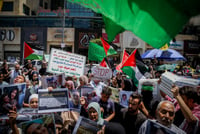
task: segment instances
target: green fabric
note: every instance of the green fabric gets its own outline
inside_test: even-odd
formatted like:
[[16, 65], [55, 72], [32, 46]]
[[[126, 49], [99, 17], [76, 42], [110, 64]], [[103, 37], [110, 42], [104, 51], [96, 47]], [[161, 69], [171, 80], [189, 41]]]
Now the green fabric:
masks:
[[102, 125], [103, 125], [104, 121], [101, 116], [101, 110], [99, 104], [95, 102], [91, 102], [88, 106], [88, 112], [90, 108], [94, 108], [97, 112], [98, 113], [98, 117], [97, 124]]
[[[191, 16], [199, 14], [200, 8], [199, 9], [200, 1], [198, 0], [86, 0], [67, 0], [71, 2], [75, 2], [93, 10], [98, 13], [100, 13], [107, 18], [109, 19], [105, 21], [106, 27], [106, 32], [108, 36], [109, 41], [113, 40], [115, 36], [123, 29], [131, 31], [137, 36], [155, 48], [159, 48], [163, 46], [171, 40], [176, 34], [182, 30], [184, 24], [186, 24]], [[112, 23], [115, 25], [109, 25]], [[108, 20], [113, 20], [111, 22]]]
[[95, 43], [91, 42], [90, 41], [88, 52], [88, 59], [92, 61], [98, 61], [98, 62], [102, 61], [105, 56], [106, 58], [106, 55], [103, 47]]
[[[91, 42], [90, 41], [88, 52], [88, 59], [92, 61], [96, 61], [101, 62], [103, 59], [104, 58], [106, 57], [106, 54], [104, 49], [103, 46], [101, 46], [95, 43]], [[113, 55], [118, 53], [111, 47], [108, 51], [107, 54], [107, 56]]]
[[124, 28], [118, 25], [108, 18], [104, 16], [103, 17], [104, 22], [106, 25], [105, 26], [106, 32], [108, 36], [108, 42], [112, 42], [115, 37], [117, 34], [122, 32], [125, 31]]
[[142, 90], [154, 91], [153, 90], [154, 87], [152, 86], [148, 86], [142, 85]]

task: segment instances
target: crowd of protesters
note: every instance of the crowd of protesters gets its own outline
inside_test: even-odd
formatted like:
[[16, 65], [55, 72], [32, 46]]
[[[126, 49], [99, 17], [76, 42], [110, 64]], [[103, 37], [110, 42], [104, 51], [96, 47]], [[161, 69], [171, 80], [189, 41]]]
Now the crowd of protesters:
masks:
[[[89, 70], [86, 74], [78, 78], [76, 76], [70, 77], [65, 77], [65, 83], [57, 88], [67, 88], [70, 92], [69, 97], [77, 98], [75, 102], [69, 105], [78, 105], [80, 102], [80, 112], [74, 111], [69, 111], [54, 113], [56, 132], [57, 134], [72, 133], [79, 116], [82, 116], [94, 121], [103, 126], [101, 130], [97, 133], [134, 134], [140, 134], [149, 133], [147, 128], [149, 122], [157, 123], [160, 127], [175, 133], [186, 134], [196, 134], [200, 133], [200, 106], [199, 102], [200, 98], [199, 87], [192, 87], [186, 86], [179, 88], [175, 84], [171, 90], [173, 94], [174, 98], [172, 99], [162, 91], [157, 95], [163, 97], [159, 99], [153, 93], [153, 87], [151, 82], [147, 82], [142, 85], [141, 92], [138, 92], [138, 86], [134, 84], [133, 80], [128, 78], [126, 75], [121, 72], [117, 72], [111, 79], [105, 82], [97, 79], [92, 79], [93, 75]], [[6, 62], [3, 63], [0, 73], [0, 85], [6, 85], [20, 83], [26, 83], [26, 97], [24, 98], [23, 107], [28, 107], [36, 109], [38, 108], [38, 89], [41, 89], [41, 80], [42, 76], [53, 75], [47, 72], [47, 63], [43, 61], [42, 64], [41, 69], [37, 70], [37, 68], [33, 66], [30, 60], [28, 60], [23, 67], [16, 63], [14, 70], [10, 70]], [[18, 115], [16, 110], [14, 96], [17, 93], [11, 93], [11, 96], [7, 95], [1, 95], [1, 106], [4, 107], [8, 115], [10, 124], [11, 132], [15, 134], [21, 133], [20, 128], [18, 128], [16, 121]], [[131, 91], [133, 92], [128, 99], [127, 96], [123, 95], [124, 99], [126, 96], [127, 100], [128, 107], [124, 107], [113, 101], [110, 97], [112, 94], [110, 87], [116, 88], [120, 91]], [[190, 77], [194, 79], [200, 79], [200, 68], [198, 65], [192, 73], [190, 66], [186, 64], [185, 66], [179, 66], [179, 68], [172, 71], [172, 73], [186, 77]], [[149, 67], [149, 71], [146, 77], [148, 79], [159, 79], [164, 71], [156, 71], [156, 66], [163, 64], [160, 60], [158, 64], [156, 60], [148, 63]], [[94, 90], [94, 94], [89, 101], [84, 97], [79, 95], [83, 86], [91, 86]], [[34, 128], [38, 130], [32, 130], [32, 133], [43, 133], [42, 128]], [[49, 91], [56, 90], [51, 87], [48, 87]], [[161, 129], [162, 130], [157, 130], [157, 133], [166, 131]], [[79, 91], [75, 93], [72, 93], [73, 90]], [[160, 81], [158, 80], [158, 86]]]

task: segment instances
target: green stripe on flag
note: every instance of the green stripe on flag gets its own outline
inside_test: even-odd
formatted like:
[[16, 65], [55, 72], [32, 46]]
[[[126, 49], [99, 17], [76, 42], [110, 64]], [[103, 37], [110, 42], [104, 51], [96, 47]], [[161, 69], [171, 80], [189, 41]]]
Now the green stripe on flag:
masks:
[[26, 58], [26, 59], [33, 60], [43, 60], [43, 56], [41, 55], [32, 54], [27, 57]]

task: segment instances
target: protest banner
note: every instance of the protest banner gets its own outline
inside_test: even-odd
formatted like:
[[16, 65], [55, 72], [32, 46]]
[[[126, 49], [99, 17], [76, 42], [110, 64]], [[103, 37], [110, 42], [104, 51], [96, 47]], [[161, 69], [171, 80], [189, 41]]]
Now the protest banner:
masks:
[[112, 70], [110, 68], [102, 67], [97, 65], [97, 66], [92, 67], [91, 72], [92, 70], [93, 78], [103, 80], [111, 79], [112, 75]]
[[66, 89], [57, 89], [53, 90], [50, 92], [46, 89], [40, 89], [38, 92], [39, 97], [38, 106], [38, 113], [48, 113], [55, 112], [68, 111], [69, 109], [68, 94], [68, 90]]
[[24, 99], [26, 90], [26, 83], [19, 83], [21, 84], [16, 84], [6, 85], [0, 86], [1, 92], [2, 96], [1, 94], [0, 107], [0, 115], [8, 115], [6, 114], [10, 111], [9, 110], [13, 109], [13, 107], [16, 107], [18, 111], [20, 108], [21, 110], [21, 108], [23, 104]]
[[98, 131], [101, 130], [102, 126], [97, 124], [97, 123], [91, 120], [80, 116], [75, 126], [72, 134], [97, 134]]
[[61, 73], [65, 73], [66, 76], [75, 76], [79, 77], [84, 74], [84, 69], [86, 57], [84, 56], [73, 53], [71, 53], [64, 51], [52, 48], [51, 50], [51, 54], [49, 60], [47, 71], [47, 72], [59, 74]]
[[130, 95], [134, 92], [130, 91], [123, 91], [123, 90], [119, 92], [120, 100], [120, 105], [122, 105], [124, 107], [128, 108], [128, 102]]
[[87, 101], [90, 102], [92, 98], [96, 95], [94, 88], [89, 86], [85, 86], [81, 87], [81, 96], [84, 96]]
[[44, 117], [30, 121], [27, 121], [20, 124], [19, 127], [21, 128], [22, 132], [22, 134], [35, 133], [35, 131], [40, 131], [44, 133], [55, 134], [56, 134], [55, 123], [54, 118], [52, 113], [51, 115], [47, 115]]
[[148, 121], [146, 127], [146, 132], [145, 130], [144, 134], [177, 134], [168, 128], [155, 121], [149, 120]]
[[109, 86], [110, 90], [111, 88], [112, 93], [110, 97], [110, 99], [117, 103], [119, 102], [119, 94], [120, 90], [116, 88], [112, 87]]
[[49, 76], [42, 76], [41, 79], [41, 84], [43, 89], [45, 89], [49, 87], [50, 87], [54, 88], [52, 89], [61, 88], [62, 85], [64, 85], [65, 79], [65, 74], [63, 73], [61, 74], [60, 74]]

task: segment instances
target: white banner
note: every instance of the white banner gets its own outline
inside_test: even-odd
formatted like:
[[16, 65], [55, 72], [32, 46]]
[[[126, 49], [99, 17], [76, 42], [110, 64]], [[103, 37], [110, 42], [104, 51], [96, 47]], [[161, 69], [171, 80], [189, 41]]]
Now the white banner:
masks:
[[91, 70], [94, 78], [103, 79], [111, 79], [112, 75], [112, 70], [109, 68], [102, 67], [98, 66], [94, 66], [94, 68], [93, 66]]
[[75, 76], [79, 77], [84, 74], [84, 69], [86, 57], [84, 56], [73, 53], [71, 53], [64, 51], [52, 48], [47, 71], [51, 73], [57, 73], [55, 74], [65, 73], [66, 76]]

